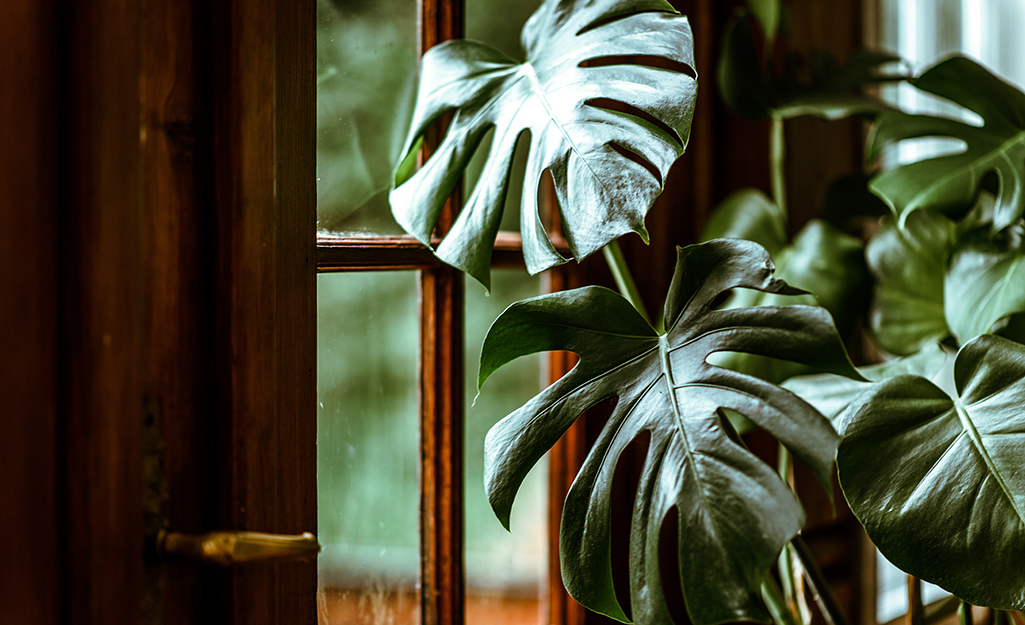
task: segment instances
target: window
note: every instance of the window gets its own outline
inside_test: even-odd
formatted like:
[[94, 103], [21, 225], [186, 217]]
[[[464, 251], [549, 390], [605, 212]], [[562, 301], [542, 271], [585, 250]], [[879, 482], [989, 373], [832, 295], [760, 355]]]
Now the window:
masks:
[[[425, 47], [440, 33], [455, 34], [456, 15], [435, 15], [412, 0], [366, 3], [318, 1], [318, 464], [319, 536], [323, 549], [319, 564], [318, 612], [321, 623], [458, 622], [464, 613], [468, 622], [527, 624], [544, 620], [547, 561], [547, 475], [541, 465], [529, 477], [514, 513], [512, 535], [500, 527], [483, 495], [483, 437], [490, 425], [540, 389], [543, 366], [538, 356], [493, 381], [485, 394], [474, 402], [476, 359], [488, 325], [508, 303], [540, 293], [541, 278], [527, 276], [519, 256], [518, 233], [502, 232], [495, 254], [491, 296], [475, 281], [444, 265], [393, 222], [387, 200], [395, 163], [401, 158], [414, 93], [418, 37]], [[509, 24], [523, 23], [539, 2], [507, 4], [499, 9], [479, 0], [466, 5], [466, 34], [519, 55], [518, 30]], [[503, 227], [515, 229], [518, 223], [518, 197], [511, 197]], [[465, 188], [472, 188], [474, 164]], [[424, 31], [418, 36], [418, 9]]]

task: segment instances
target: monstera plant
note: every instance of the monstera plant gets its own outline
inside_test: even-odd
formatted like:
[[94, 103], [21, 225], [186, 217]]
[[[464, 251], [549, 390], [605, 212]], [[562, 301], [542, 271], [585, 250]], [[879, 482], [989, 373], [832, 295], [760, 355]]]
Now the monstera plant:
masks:
[[[473, 41], [448, 41], [425, 54], [412, 127], [390, 198], [396, 220], [443, 260], [488, 286], [490, 262], [518, 141], [529, 143], [520, 224], [526, 268], [533, 274], [567, 261], [550, 238], [536, 200], [543, 171], [554, 179], [562, 233], [575, 260], [603, 250], [624, 294], [593, 285], [514, 303], [494, 322], [482, 349], [479, 384], [517, 357], [550, 350], [574, 351], [580, 360], [570, 372], [495, 425], [486, 439], [485, 488], [496, 515], [505, 523], [525, 474], [585, 410], [611, 399], [615, 406], [566, 497], [559, 540], [562, 578], [569, 593], [587, 607], [622, 621], [669, 623], [665, 589], [676, 584], [696, 625], [742, 620], [808, 623], [794, 575], [805, 575], [828, 623], [847, 622], [800, 537], [805, 512], [786, 479], [749, 451], [740, 430], [755, 426], [775, 436], [784, 454], [805, 463], [828, 490], [836, 467], [846, 500], [886, 558], [913, 575], [938, 584], [965, 601], [1002, 610], [1025, 610], [1025, 315], [1025, 95], [970, 60], [954, 57], [912, 79], [889, 53], [855, 53], [844, 64], [819, 53], [805, 73], [785, 38], [786, 8], [777, 0], [752, 0], [729, 27], [718, 70], [725, 100], [746, 116], [772, 120], [771, 198], [757, 190], [739, 190], [711, 217], [702, 242], [680, 248], [661, 323], [651, 324], [635, 297], [615, 239], [632, 231], [647, 240], [643, 219], [688, 140], [697, 87], [689, 22], [663, 0], [547, 0], [523, 29], [523, 62]], [[867, 244], [825, 220], [812, 221], [791, 240], [787, 236], [783, 122], [801, 114], [831, 120], [856, 114], [873, 120], [869, 157], [907, 139], [938, 135], [962, 140], [962, 151], [895, 167], [874, 176], [867, 185], [891, 212], [880, 221], [866, 201], [874, 233]], [[612, 567], [612, 479], [625, 449], [642, 437], [648, 441], [630, 514], [628, 591], [617, 594]], [[983, 124], [903, 112], [865, 93], [862, 86], [908, 78], [917, 87], [980, 115]], [[441, 209], [488, 132], [494, 133], [479, 180], [450, 227], [434, 239]], [[860, 324], [882, 362], [856, 369], [843, 345]], [[659, 557], [665, 523], [672, 514], [678, 519], [678, 572], [665, 577]], [[410, 166], [422, 141], [431, 131], [443, 134], [419, 170]]]

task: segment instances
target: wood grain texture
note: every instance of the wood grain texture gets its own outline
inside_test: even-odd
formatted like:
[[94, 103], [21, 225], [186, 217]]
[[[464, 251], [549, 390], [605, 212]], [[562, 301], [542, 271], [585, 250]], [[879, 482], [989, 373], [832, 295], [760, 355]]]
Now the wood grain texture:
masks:
[[[315, 147], [314, 4], [274, 0], [236, 0], [214, 8], [212, 35], [214, 55], [214, 153], [219, 250], [217, 265], [218, 320], [215, 335], [220, 396], [216, 413], [219, 422], [215, 445], [218, 486], [216, 522], [223, 528], [290, 533], [316, 530], [315, 317], [315, 248], [314, 153]], [[230, 599], [220, 623], [315, 623], [316, 565], [312, 563], [239, 568], [225, 575], [222, 589]]]
[[139, 622], [143, 580], [142, 473], [141, 434], [144, 416], [143, 331], [144, 315], [141, 186], [139, 4], [128, 0], [88, 0], [67, 6], [66, 53], [62, 157], [61, 259], [63, 272], [62, 331], [62, 398], [67, 524], [65, 541], [67, 622], [76, 623]]
[[3, 431], [0, 442], [0, 523], [6, 538], [0, 542], [0, 622], [52, 625], [62, 622], [60, 559], [58, 413], [58, 263], [52, 248], [58, 224], [58, 195], [55, 180], [58, 163], [58, 99], [56, 10], [49, 4], [32, 0], [8, 0], [0, 4], [0, 166], [0, 194], [6, 205], [0, 211], [0, 332], [0, 394], [3, 398]]
[[[420, 272], [420, 337], [421, 483], [420, 527], [421, 537], [420, 600], [420, 622], [424, 625], [462, 625], [465, 621], [465, 590], [463, 544], [464, 510], [464, 457], [463, 446], [464, 394], [463, 344], [464, 276], [458, 271], [447, 266]], [[464, 36], [463, 2], [447, 0], [422, 0], [419, 5], [421, 25], [419, 47], [421, 54], [441, 41]], [[451, 226], [462, 203], [461, 194], [456, 189], [441, 212], [436, 234], [440, 239]], [[421, 165], [439, 144], [444, 129], [434, 128], [427, 134], [419, 160]]]
[[[410, 270], [438, 268], [445, 265], [429, 249], [411, 236], [381, 237], [347, 237], [319, 234], [317, 242], [317, 266], [320, 273], [341, 271]], [[525, 267], [521, 250], [521, 239], [519, 233], [501, 232], [497, 236], [491, 263], [493, 267]], [[568, 246], [564, 239], [554, 238], [556, 249], [568, 254]]]

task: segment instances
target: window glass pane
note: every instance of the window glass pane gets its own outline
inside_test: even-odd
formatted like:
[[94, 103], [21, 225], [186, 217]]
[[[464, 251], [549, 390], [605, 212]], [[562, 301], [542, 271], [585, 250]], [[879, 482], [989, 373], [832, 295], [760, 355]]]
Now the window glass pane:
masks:
[[540, 391], [542, 387], [543, 354], [522, 358], [507, 365], [494, 374], [474, 403], [480, 348], [490, 324], [510, 303], [540, 294], [540, 280], [521, 270], [494, 270], [492, 295], [486, 296], [482, 286], [467, 278], [466, 343], [467, 354], [466, 481], [465, 507], [467, 624], [472, 625], [525, 625], [543, 622], [542, 612], [546, 566], [547, 468], [543, 461], [527, 475], [512, 510], [510, 534], [501, 526], [488, 504], [483, 487], [483, 444], [486, 433], [493, 424]]
[[[523, 25], [540, 4], [540, 0], [525, 0], [521, 2], [494, 3], [488, 0], [466, 0], [466, 38], [484, 42], [519, 61], [524, 61], [526, 55], [520, 41], [520, 33]], [[525, 135], [519, 139], [513, 165], [506, 205], [501, 222], [501, 230], [519, 231], [519, 218], [529, 137]], [[491, 146], [493, 133], [488, 131], [468, 166], [464, 184], [465, 197], [469, 197], [476, 184]]]
[[399, 158], [412, 111], [417, 60], [417, 6], [415, 0], [317, 0], [317, 156], [318, 230], [358, 235], [397, 234], [403, 232], [391, 216], [387, 198], [392, 179], [392, 171]]
[[318, 609], [321, 625], [405, 625], [417, 622], [418, 528], [418, 434], [417, 381], [418, 325], [417, 274], [413, 272], [389, 273], [321, 274], [318, 278], [318, 523], [323, 550], [319, 559]]

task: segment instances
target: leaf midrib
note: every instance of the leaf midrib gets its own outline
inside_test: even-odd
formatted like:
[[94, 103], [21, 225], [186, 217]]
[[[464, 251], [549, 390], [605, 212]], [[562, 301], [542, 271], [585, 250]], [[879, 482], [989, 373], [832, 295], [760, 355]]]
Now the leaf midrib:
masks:
[[[671, 351], [668, 339], [668, 334], [664, 334], [659, 337], [659, 353], [660, 363], [669, 398], [678, 430], [682, 440], [687, 464], [696, 482], [701, 483], [688, 434], [684, 426], [682, 414], [676, 393], [677, 389], [673, 374], [670, 358]], [[709, 506], [704, 487], [698, 487], [703, 506], [706, 510]]]
[[967, 408], [958, 396], [953, 401], [959, 419], [965, 432], [982, 458], [989, 471], [1014, 510], [1023, 526], [1025, 526], [1025, 511], [1020, 507], [988, 452], [977, 429], [968, 412]]
[[545, 109], [553, 123], [557, 127], [574, 154], [581, 160], [597, 184], [603, 191], [605, 195], [609, 195], [608, 189], [604, 185], [601, 177], [592, 169], [589, 161], [584, 157], [583, 153], [571, 138], [563, 123], [556, 114], [547, 97], [547, 93], [531, 63], [529, 61], [522, 64], [523, 72], [527, 77], [532, 90]]
[[[1025, 145], [1025, 131], [1022, 131], [1001, 143], [996, 147], [973, 159], [964, 166], [973, 177], [973, 182], [976, 182], [982, 178], [976, 175], [979, 170], [983, 169], [982, 162], [988, 165], [985, 171], [996, 166], [993, 162], [994, 157], [998, 155], [1003, 156], [1017, 144]], [[939, 186], [948, 182], [948, 176], [942, 176], [934, 182], [928, 185], [920, 192], [916, 194], [906, 203], [906, 207], [918, 207], [921, 198], [932, 194]], [[943, 155], [923, 161], [917, 161], [918, 163], [931, 161], [949, 156], [963, 156], [970, 152], [970, 145], [965, 152], [949, 155]], [[949, 137], [957, 140], [961, 137]]]

